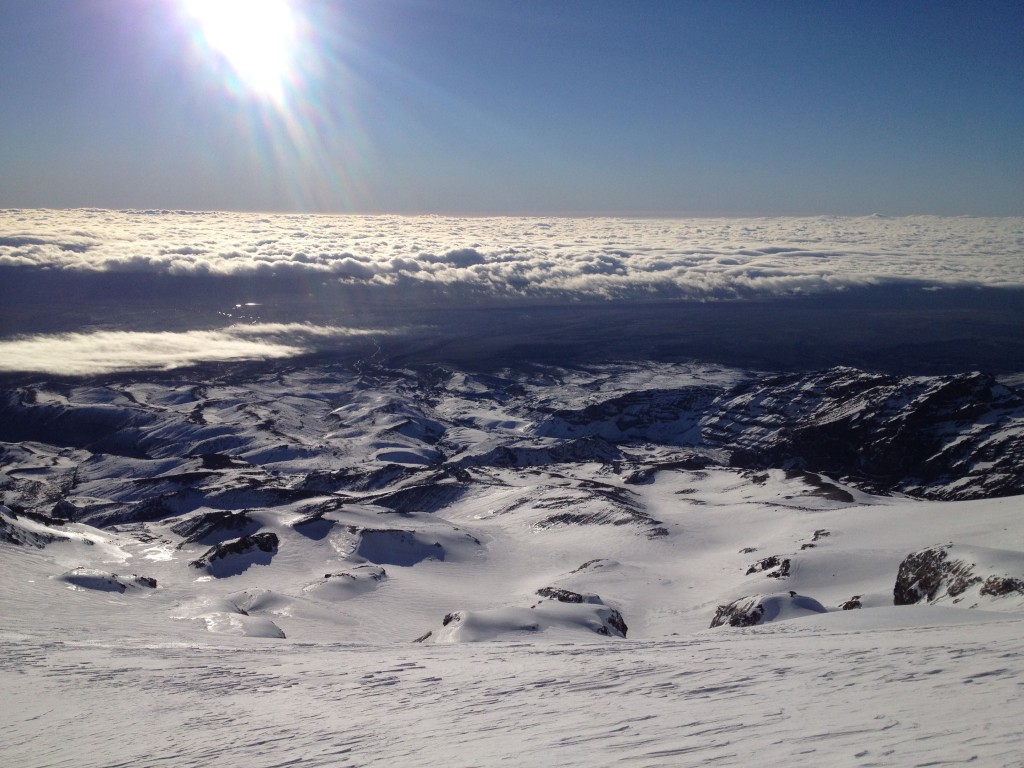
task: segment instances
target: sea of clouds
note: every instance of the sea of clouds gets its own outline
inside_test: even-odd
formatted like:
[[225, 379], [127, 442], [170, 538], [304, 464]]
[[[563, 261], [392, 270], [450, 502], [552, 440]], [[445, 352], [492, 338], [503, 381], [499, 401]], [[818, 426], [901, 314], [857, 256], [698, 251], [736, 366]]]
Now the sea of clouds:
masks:
[[502, 296], [556, 295], [593, 298], [664, 296], [705, 299], [804, 294], [903, 281], [936, 286], [978, 285], [1012, 287], [1024, 286], [1024, 218], [918, 217], [709, 218], [695, 219], [355, 216], [77, 209], [0, 211], [0, 267], [73, 271], [142, 272], [171, 275], [283, 275], [301, 273], [353, 283], [458, 286]]
[[[858, 290], [949, 293], [977, 287], [1015, 295], [1024, 287], [1024, 218], [920, 217], [703, 218], [699, 219], [480, 217], [273, 214], [99, 209], [53, 210], [15, 209], [0, 211], [0, 372], [29, 371], [66, 375], [173, 369], [205, 362], [274, 359], [344, 348], [361, 334], [385, 334], [425, 322], [409, 308], [428, 308], [436, 314], [425, 321], [463, 339], [466, 322], [480, 324], [479, 336], [505, 336], [509, 345], [526, 344], [551, 328], [545, 319], [494, 320], [494, 328], [453, 315], [465, 307], [595, 306], [664, 300], [716, 305], [801, 297], [820, 302]], [[614, 336], [623, 324], [605, 317], [605, 326], [590, 333], [598, 344]], [[641, 341], [659, 332], [649, 326], [630, 330]], [[737, 336], [759, 330], [756, 320], [737, 325]], [[950, 329], [958, 324], [955, 311], [941, 316]], [[892, 334], [884, 321], [873, 333], [881, 338]], [[671, 319], [661, 332], [672, 334], [679, 323]], [[907, 330], [905, 342], [919, 344], [922, 339]], [[941, 340], [944, 330], [931, 332], [930, 341]], [[792, 323], [775, 335], [794, 334]], [[997, 318], [1002, 328], [1017, 321]], [[691, 333], [709, 335], [708, 325]]]

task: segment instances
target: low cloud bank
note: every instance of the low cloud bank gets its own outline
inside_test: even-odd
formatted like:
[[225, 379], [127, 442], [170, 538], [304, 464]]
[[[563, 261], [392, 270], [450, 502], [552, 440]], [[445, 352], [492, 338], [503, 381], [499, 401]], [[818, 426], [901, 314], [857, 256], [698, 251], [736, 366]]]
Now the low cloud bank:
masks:
[[478, 294], [508, 297], [588, 299], [611, 298], [676, 297], [704, 300], [817, 294], [857, 287], [902, 284], [942, 287], [1024, 287], [1019, 245], [1024, 241], [1024, 218], [886, 217], [759, 218], [755, 219], [477, 218], [297, 215], [88, 210], [11, 210], [0, 212], [0, 267], [71, 272], [145, 273], [163, 275], [308, 276], [313, 279], [364, 285], [466, 289]]
[[107, 331], [33, 336], [0, 341], [0, 372], [28, 372], [76, 376], [106, 374], [139, 370], [164, 371], [209, 362], [238, 362], [286, 358], [336, 346], [347, 339], [366, 335], [371, 332], [297, 324], [259, 324], [255, 325], [235, 325], [216, 330], [197, 330], [182, 332], [149, 332]]

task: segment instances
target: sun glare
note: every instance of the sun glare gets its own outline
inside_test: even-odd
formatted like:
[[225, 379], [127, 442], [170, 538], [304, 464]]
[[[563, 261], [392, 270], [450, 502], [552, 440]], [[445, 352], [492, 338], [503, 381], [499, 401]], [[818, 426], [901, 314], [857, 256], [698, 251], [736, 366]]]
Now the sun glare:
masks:
[[183, 0], [184, 9], [194, 26], [194, 30], [203, 49], [219, 58], [241, 90], [261, 97], [279, 100], [292, 73], [299, 37], [299, 24], [289, 0]]

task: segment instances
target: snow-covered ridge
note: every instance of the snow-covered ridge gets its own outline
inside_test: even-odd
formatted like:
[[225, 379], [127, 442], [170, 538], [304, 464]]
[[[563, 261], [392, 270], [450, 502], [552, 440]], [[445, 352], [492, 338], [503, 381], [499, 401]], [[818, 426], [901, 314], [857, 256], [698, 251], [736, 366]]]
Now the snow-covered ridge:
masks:
[[37, 382], [1, 393], [7, 502], [20, 508], [61, 504], [61, 517], [104, 523], [154, 520], [206, 506], [219, 509], [281, 504], [323, 493], [345, 494], [397, 511], [437, 511], [472, 491], [490, 471], [600, 464], [616, 479], [616, 488], [577, 485], [560, 493], [579, 515], [585, 498], [593, 498], [606, 515], [644, 518], [626, 491], [659, 470], [717, 466], [821, 473], [873, 492], [898, 492], [934, 499], [972, 499], [1024, 492], [1024, 395], [980, 373], [938, 377], [896, 377], [844, 368], [764, 378], [714, 368], [648, 364], [609, 366], [597, 377], [593, 369], [536, 368], [484, 375], [433, 367], [393, 370], [360, 364], [355, 369], [338, 364], [211, 382], [128, 380], [105, 385]]

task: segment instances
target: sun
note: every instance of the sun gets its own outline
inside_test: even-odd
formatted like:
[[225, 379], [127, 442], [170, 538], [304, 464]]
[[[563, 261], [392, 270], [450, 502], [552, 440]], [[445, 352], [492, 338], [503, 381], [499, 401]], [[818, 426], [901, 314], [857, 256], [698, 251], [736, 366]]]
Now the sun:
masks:
[[300, 36], [298, 19], [289, 0], [182, 0], [183, 7], [197, 40], [204, 52], [218, 59], [239, 89], [257, 96], [277, 100], [281, 98], [294, 68], [296, 52]]

